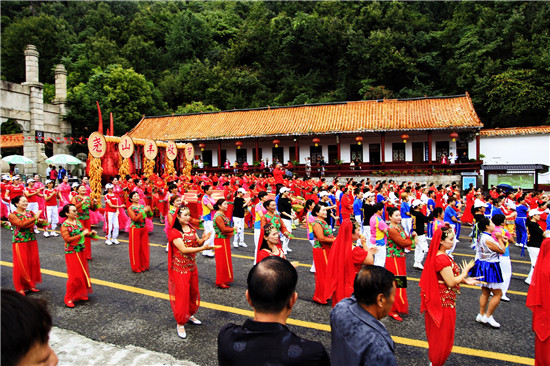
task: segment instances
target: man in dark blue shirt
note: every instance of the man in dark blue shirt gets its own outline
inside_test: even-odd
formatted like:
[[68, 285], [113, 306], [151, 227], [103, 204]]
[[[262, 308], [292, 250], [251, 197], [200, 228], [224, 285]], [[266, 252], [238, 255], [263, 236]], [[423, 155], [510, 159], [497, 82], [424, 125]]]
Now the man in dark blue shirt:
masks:
[[395, 300], [396, 290], [393, 273], [382, 267], [369, 265], [362, 268], [354, 280], [354, 296], [340, 301], [331, 312], [332, 343], [331, 362], [333, 366], [375, 365], [380, 366], [397, 366], [395, 355], [395, 345], [389, 333], [380, 320], [388, 315]]

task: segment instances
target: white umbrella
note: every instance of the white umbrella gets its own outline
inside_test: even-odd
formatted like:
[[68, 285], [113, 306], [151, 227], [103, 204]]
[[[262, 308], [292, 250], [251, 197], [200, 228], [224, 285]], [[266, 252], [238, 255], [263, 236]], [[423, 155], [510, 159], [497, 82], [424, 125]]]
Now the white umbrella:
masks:
[[32, 164], [35, 162], [34, 161], [24, 156], [18, 155], [8, 155], [10, 156], [3, 157], [2, 160], [10, 164]]
[[46, 163], [58, 165], [69, 164], [75, 165], [82, 164], [83, 162], [77, 158], [73, 156], [65, 154], [58, 154], [46, 159]]

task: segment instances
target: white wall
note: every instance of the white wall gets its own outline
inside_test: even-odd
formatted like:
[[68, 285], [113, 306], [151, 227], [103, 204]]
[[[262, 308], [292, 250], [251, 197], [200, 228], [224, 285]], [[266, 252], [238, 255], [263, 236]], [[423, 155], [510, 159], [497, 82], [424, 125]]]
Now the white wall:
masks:
[[[550, 135], [531, 135], [527, 136], [515, 135], [516, 136], [492, 137], [482, 137], [480, 141], [480, 153], [486, 156], [483, 160], [485, 164], [539, 164], [550, 165]], [[550, 184], [550, 173], [539, 174], [539, 184]]]

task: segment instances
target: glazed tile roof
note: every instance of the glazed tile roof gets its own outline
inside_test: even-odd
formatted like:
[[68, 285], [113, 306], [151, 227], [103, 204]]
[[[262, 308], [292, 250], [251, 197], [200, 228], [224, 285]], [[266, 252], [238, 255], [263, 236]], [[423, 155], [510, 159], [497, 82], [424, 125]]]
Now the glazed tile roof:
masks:
[[24, 139], [23, 134], [2, 134], [4, 135], [0, 135], [0, 144], [1, 148], [8, 148], [19, 147], [23, 146], [24, 142]]
[[277, 136], [290, 135], [313, 135], [338, 133], [358, 133], [392, 131], [481, 129], [483, 125], [478, 117], [468, 94], [459, 96], [422, 98], [402, 100], [380, 100], [348, 102], [325, 104], [240, 110], [181, 115], [144, 117], [129, 134], [133, 138], [148, 138], [156, 140], [198, 140]]
[[535, 126], [531, 127], [520, 127], [504, 128], [488, 129], [479, 131], [482, 137], [495, 137], [502, 136], [525, 135], [550, 134], [550, 126]]

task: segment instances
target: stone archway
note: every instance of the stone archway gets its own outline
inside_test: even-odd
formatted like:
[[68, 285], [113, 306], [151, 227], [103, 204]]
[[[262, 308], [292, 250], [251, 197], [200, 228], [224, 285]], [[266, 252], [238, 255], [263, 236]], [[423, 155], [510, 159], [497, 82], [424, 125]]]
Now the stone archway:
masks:
[[[25, 50], [26, 82], [19, 84], [0, 80], [0, 97], [2, 104], [0, 111], [0, 124], [12, 119], [21, 127], [24, 138], [23, 152], [25, 156], [33, 160], [36, 164], [27, 164], [24, 168], [24, 173], [35, 173], [44, 174], [47, 167], [45, 151], [44, 139], [64, 137], [71, 134], [71, 127], [63, 118], [67, 111], [65, 106], [67, 93], [66, 78], [67, 73], [63, 65], [57, 65], [55, 72], [55, 87], [56, 95], [51, 105], [43, 102], [43, 84], [39, 82], [38, 76], [39, 64], [39, 53], [34, 45], [28, 45]], [[66, 153], [68, 150], [66, 145], [54, 144], [53, 153]], [[35, 136], [43, 136], [42, 141], [36, 141]]]

